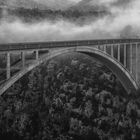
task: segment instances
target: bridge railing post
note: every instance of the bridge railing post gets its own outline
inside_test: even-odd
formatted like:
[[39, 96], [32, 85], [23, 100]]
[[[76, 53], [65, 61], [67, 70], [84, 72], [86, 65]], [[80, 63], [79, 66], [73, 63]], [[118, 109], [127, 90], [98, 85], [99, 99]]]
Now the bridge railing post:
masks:
[[8, 80], [11, 76], [10, 63], [10, 53], [8, 51], [6, 54], [6, 61], [7, 59], [6, 66], [6, 77]]

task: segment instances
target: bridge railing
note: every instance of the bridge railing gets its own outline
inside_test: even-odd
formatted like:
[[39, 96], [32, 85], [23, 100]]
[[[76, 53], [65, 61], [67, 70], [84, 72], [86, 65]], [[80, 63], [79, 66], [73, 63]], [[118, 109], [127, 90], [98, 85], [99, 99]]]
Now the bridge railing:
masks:
[[60, 41], [44, 42], [36, 42], [32, 43], [34, 42], [22, 43], [14, 43], [4, 44], [0, 44], [0, 52], [5, 51], [16, 51], [25, 50], [42, 49], [47, 49], [47, 48], [49, 49], [59, 47], [68, 47], [81, 46], [85, 46], [89, 45], [87, 46], [98, 45], [104, 45], [111, 44], [109, 45], [116, 44], [136, 43], [140, 43], [140, 39], [110, 39], [106, 40], [107, 39], [103, 40], [84, 40], [68, 41]]

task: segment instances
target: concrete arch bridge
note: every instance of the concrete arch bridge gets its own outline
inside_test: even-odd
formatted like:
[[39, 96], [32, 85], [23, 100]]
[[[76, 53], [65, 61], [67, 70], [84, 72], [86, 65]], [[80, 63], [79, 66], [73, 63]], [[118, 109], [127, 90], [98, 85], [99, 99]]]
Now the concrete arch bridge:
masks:
[[108, 67], [118, 78], [128, 93], [130, 91], [134, 92], [139, 89], [140, 85], [140, 39], [109, 39], [107, 40], [86, 40], [64, 41], [43, 42], [31, 43], [20, 43], [4, 44], [0, 44], [0, 58], [1, 62], [0, 67], [0, 95], [1, 95], [10, 87], [23, 76], [34, 68], [38, 66], [45, 61], [47, 61], [52, 58], [66, 53], [74, 52], [83, 53], [88, 55], [100, 61]]

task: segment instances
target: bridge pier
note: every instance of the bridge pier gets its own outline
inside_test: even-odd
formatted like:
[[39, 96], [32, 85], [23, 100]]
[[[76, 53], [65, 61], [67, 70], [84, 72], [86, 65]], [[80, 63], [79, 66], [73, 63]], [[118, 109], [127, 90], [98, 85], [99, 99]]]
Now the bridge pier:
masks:
[[137, 75], [136, 77], [137, 69], [136, 71], [137, 67], [137, 61], [136, 63], [137, 59], [136, 61], [137, 51], [136, 53], [137, 49], [137, 44], [135, 44], [137, 43], [133, 44], [132, 49], [132, 66], [133, 70], [132, 68], [133, 74], [136, 80]]
[[140, 62], [139, 58], [140, 60], [139, 51], [140, 51], [138, 45], [138, 43], [130, 43], [129, 45], [127, 44], [124, 48], [124, 66], [126, 66], [126, 67], [129, 71], [132, 76], [139, 84], [140, 86], [140, 79], [139, 74], [140, 68], [139, 64], [140, 66]]
[[120, 55], [121, 57], [120, 52], [120, 45], [118, 43], [117, 47], [118, 53], [117, 52], [118, 57], [117, 58], [120, 63]]
[[7, 52], [6, 57], [7, 61], [6, 68], [6, 77], [8, 80], [11, 76], [10, 63], [10, 54], [11, 53]]
[[130, 44], [130, 72], [132, 75], [133, 71], [133, 57], [132, 59], [133, 55], [132, 50], [133, 52], [132, 48], [132, 44]]
[[140, 44], [138, 44], [137, 51], [137, 81], [140, 86]]
[[126, 54], [127, 50], [126, 49], [126, 44], [124, 44], [123, 48], [124, 46], [124, 66], [126, 69], [127, 65], [126, 58], [127, 60]]
[[107, 49], [107, 45], [104, 45], [103, 50], [106, 55]]
[[109, 46], [111, 47], [111, 55], [113, 59], [114, 56], [114, 45]]
[[23, 50], [21, 53], [22, 66], [23, 67], [25, 67], [25, 52]]
[[35, 52], [35, 59], [38, 60], [39, 58], [39, 51], [37, 49]]
[[138, 43], [136, 43], [136, 81], [138, 81]]

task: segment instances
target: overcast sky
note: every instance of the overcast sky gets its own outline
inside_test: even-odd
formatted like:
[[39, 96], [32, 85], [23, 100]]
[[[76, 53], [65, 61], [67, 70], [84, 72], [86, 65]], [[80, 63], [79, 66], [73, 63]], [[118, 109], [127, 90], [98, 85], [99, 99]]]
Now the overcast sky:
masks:
[[46, 5], [48, 7], [54, 8], [55, 7], [57, 9], [61, 9], [65, 8], [65, 9], [74, 5], [78, 5], [80, 3], [90, 5], [103, 5], [109, 7], [120, 6], [120, 7], [124, 6], [128, 6], [130, 3], [134, 3], [140, 1], [138, 0], [0, 0], [1, 1], [2, 1], [10, 5], [15, 5], [21, 3], [25, 3], [30, 4], [32, 2], [37, 2], [35, 3]]
[[[110, 11], [111, 14], [97, 19], [92, 21], [90, 18], [90, 23], [85, 23], [85, 21], [83, 26], [65, 20], [65, 19], [58, 20], [57, 22], [53, 23], [47, 20], [40, 21], [36, 23], [25, 23], [17, 18], [17, 19], [11, 22], [8, 22], [4, 20], [0, 22], [0, 41], [1, 43], [5, 42], [5, 43], [9, 42], [40, 41], [64, 40], [81, 39], [91, 39], [114, 38], [120, 38], [120, 36], [132, 37], [139, 36], [140, 34], [140, 0], [31, 0], [30, 1], [34, 1], [38, 3], [39, 4], [43, 4], [53, 9], [60, 9], [65, 10], [70, 7], [73, 6], [89, 5], [89, 8], [92, 8], [92, 6], [102, 6], [106, 7], [108, 11]], [[19, 1], [21, 0], [6, 0], [9, 2]], [[30, 0], [23, 0], [27, 3]]]

